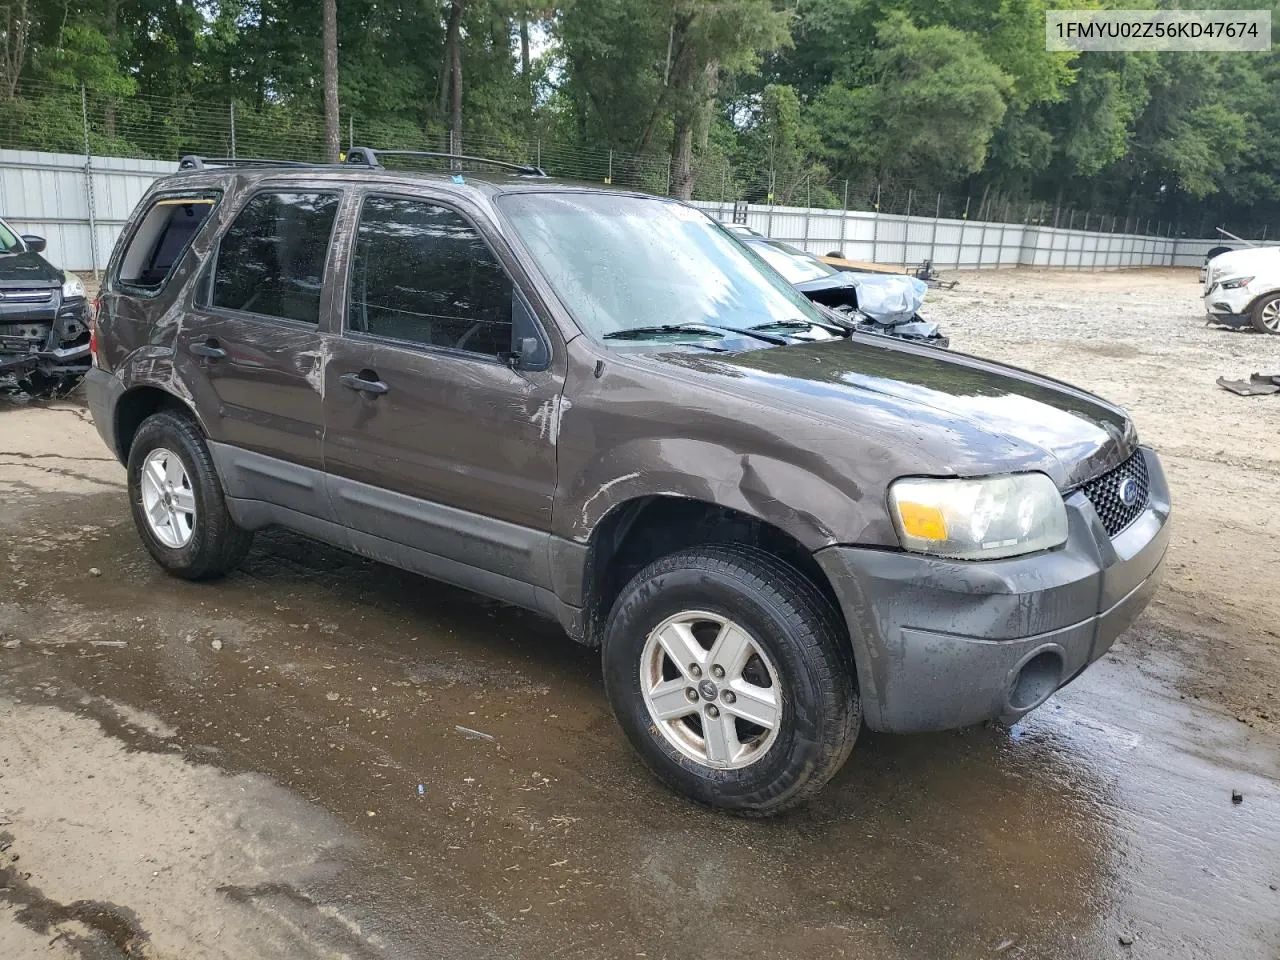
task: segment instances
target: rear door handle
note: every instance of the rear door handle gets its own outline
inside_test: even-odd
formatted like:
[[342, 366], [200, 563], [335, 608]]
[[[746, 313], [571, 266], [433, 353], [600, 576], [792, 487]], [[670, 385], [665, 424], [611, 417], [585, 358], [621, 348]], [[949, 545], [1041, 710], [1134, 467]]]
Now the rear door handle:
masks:
[[377, 395], [385, 394], [390, 389], [386, 383], [377, 378], [377, 374], [369, 370], [365, 370], [358, 373], [349, 373], [341, 375], [340, 380], [343, 385], [351, 389]]
[[219, 346], [217, 340], [212, 337], [204, 341], [198, 341], [194, 342], [189, 345], [189, 352], [197, 356], [204, 357], [216, 360], [226, 358], [228, 352]]

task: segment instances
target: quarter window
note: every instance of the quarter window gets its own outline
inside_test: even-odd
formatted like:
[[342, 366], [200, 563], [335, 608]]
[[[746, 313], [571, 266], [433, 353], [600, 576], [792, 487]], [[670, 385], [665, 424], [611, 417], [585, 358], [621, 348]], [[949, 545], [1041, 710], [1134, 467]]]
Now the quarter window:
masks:
[[422, 201], [372, 196], [364, 202], [359, 222], [349, 297], [347, 325], [355, 331], [412, 343], [456, 349], [493, 357], [512, 350], [512, 281], [476, 230], [455, 211]]
[[147, 294], [153, 294], [162, 289], [174, 267], [180, 260], [217, 202], [217, 194], [203, 196], [163, 197], [154, 202], [138, 225], [121, 257], [118, 278], [120, 283]]
[[222, 238], [213, 279], [212, 306], [317, 325], [326, 256], [339, 201], [336, 194], [281, 192], [255, 194], [233, 221]]

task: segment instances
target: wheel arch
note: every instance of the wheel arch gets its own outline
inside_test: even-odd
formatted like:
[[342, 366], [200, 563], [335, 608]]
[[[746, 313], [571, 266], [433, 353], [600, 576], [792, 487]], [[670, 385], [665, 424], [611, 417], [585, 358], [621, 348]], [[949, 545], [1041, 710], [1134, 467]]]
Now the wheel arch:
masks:
[[812, 549], [793, 534], [767, 519], [735, 508], [692, 497], [664, 494], [640, 495], [617, 503], [594, 525], [582, 556], [583, 641], [594, 647], [599, 644], [611, 608], [627, 582], [646, 565], [663, 556], [691, 547], [719, 543], [745, 543], [757, 546], [791, 566], [816, 587], [830, 605], [846, 638], [847, 629], [833, 585], [814, 557]]
[[127, 463], [133, 440], [139, 427], [150, 416], [165, 409], [187, 416], [208, 436], [198, 415], [190, 403], [183, 398], [154, 384], [145, 383], [129, 387], [119, 398], [113, 412], [116, 454], [122, 463]]

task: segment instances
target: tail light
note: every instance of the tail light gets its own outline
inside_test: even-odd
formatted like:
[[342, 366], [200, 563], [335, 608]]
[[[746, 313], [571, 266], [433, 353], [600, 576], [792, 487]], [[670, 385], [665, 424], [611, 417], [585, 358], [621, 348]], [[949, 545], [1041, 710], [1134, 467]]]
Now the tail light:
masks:
[[99, 366], [97, 348], [97, 323], [102, 307], [102, 297], [99, 296], [92, 301], [91, 308], [88, 318], [88, 322], [90, 333], [89, 343], [92, 362], [95, 367]]

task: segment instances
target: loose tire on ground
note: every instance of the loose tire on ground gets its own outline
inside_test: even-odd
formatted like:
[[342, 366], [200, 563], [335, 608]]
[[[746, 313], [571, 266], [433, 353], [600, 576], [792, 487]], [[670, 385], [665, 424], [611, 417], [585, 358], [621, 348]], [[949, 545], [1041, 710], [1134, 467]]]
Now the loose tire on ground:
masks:
[[[606, 692], [619, 723], [648, 766], [669, 786], [701, 802], [750, 816], [772, 815], [806, 801], [837, 772], [853, 748], [861, 720], [861, 705], [841, 639], [838, 614], [810, 581], [793, 568], [760, 549], [734, 544], [705, 546], [680, 551], [649, 564], [626, 585], [614, 605], [605, 631], [602, 654]], [[727, 650], [740, 647], [757, 653], [743, 669], [717, 662]], [[669, 650], [690, 643], [681, 659], [698, 661], [703, 670], [678, 669]], [[738, 714], [744, 707], [759, 719], [778, 718], [775, 731], [747, 722]], [[712, 765], [704, 761], [717, 743], [720, 755], [742, 759]], [[661, 718], [682, 711], [681, 694], [697, 709], [696, 716]], [[741, 751], [723, 753], [723, 743], [740, 740]], [[699, 760], [698, 738], [708, 731], [714, 736], [703, 740], [704, 760]], [[740, 629], [740, 634], [722, 634], [726, 623]], [[771, 713], [767, 701], [778, 702], [778, 713]], [[730, 729], [702, 725], [731, 722]], [[715, 689], [701, 687], [703, 679], [711, 680]]]
[[[236, 525], [227, 510], [222, 489], [203, 435], [192, 419], [175, 412], [166, 411], [150, 415], [138, 428], [129, 451], [127, 474], [131, 510], [141, 539], [153, 558], [170, 573], [193, 581], [221, 576], [237, 566], [249, 551], [254, 535]], [[144, 497], [152, 502], [156, 514], [165, 516], [166, 506], [155, 504], [156, 483], [144, 489], [143, 468], [155, 469], [162, 487], [166, 464], [174, 491], [170, 517], [177, 517], [176, 524], [149, 520]]]
[[1276, 335], [1280, 335], [1280, 293], [1274, 293], [1263, 297], [1256, 302], [1251, 311], [1251, 320], [1254, 326], [1259, 332]]

